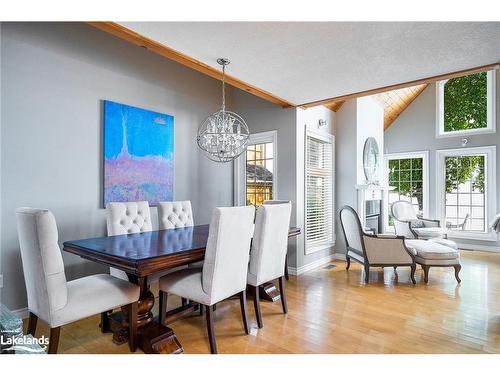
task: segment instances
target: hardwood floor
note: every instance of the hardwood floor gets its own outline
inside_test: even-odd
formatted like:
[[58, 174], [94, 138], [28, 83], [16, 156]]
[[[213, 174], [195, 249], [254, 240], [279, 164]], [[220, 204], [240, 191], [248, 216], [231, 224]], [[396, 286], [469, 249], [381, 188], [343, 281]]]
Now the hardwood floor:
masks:
[[[291, 276], [286, 285], [289, 314], [283, 315], [281, 303], [261, 302], [265, 326], [258, 330], [252, 303], [248, 303], [250, 335], [244, 336], [238, 297], [218, 304], [215, 313], [215, 327], [219, 353], [500, 353], [500, 254], [462, 251], [462, 282], [459, 286], [455, 281], [453, 268], [431, 268], [428, 286], [423, 283], [423, 272], [419, 266], [416, 274], [417, 284], [413, 286], [409, 278], [409, 268], [398, 269], [396, 274], [392, 268], [374, 268], [370, 273], [370, 285], [363, 284], [363, 272], [358, 263], [352, 263], [349, 271], [345, 271], [345, 262], [333, 261], [334, 269], [325, 266], [297, 277]], [[59, 353], [129, 353], [127, 345], [116, 346], [111, 341], [111, 334], [101, 334], [98, 327], [99, 315], [66, 326], [61, 329]], [[210, 353], [204, 318], [196, 314], [171, 324], [187, 353]], [[39, 322], [36, 336], [47, 334], [43, 322]], [[180, 304], [180, 300], [171, 297], [169, 303]]]

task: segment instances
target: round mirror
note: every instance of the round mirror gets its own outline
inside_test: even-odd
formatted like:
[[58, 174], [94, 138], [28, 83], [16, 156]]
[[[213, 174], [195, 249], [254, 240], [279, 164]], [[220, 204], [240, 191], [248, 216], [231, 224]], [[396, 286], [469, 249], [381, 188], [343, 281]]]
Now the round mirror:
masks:
[[363, 152], [363, 164], [364, 172], [366, 179], [368, 183], [378, 183], [378, 179], [379, 157], [380, 157], [378, 145], [376, 139], [372, 137], [368, 137], [365, 142]]

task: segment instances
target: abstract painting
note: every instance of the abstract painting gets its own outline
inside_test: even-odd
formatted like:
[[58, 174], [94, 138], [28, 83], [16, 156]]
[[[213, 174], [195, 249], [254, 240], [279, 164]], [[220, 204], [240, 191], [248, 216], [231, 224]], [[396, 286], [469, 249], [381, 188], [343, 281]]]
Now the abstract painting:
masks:
[[155, 112], [110, 101], [104, 101], [104, 205], [110, 202], [147, 201], [152, 205], [156, 205], [159, 201], [169, 201], [173, 200], [174, 146], [174, 116]]

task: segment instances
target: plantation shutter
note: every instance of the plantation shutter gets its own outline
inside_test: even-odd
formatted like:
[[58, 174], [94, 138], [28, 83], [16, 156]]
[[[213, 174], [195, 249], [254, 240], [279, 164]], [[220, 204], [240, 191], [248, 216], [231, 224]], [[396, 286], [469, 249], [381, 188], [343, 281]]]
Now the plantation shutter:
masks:
[[334, 239], [333, 216], [333, 152], [332, 141], [317, 137], [308, 134], [306, 137], [306, 185], [305, 189], [306, 193], [306, 250], [313, 248], [332, 244]]

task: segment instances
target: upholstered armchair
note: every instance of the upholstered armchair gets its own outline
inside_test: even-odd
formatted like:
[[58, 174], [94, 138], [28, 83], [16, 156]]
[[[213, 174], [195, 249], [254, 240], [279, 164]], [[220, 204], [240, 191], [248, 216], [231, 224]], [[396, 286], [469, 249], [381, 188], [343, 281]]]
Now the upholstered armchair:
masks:
[[346, 269], [349, 269], [351, 259], [363, 265], [365, 273], [365, 283], [369, 283], [369, 271], [370, 267], [387, 267], [391, 266], [395, 269], [400, 266], [407, 266], [411, 268], [411, 279], [414, 285], [416, 283], [414, 275], [416, 270], [415, 255], [412, 249], [407, 248], [403, 236], [373, 235], [368, 234], [363, 231], [357, 212], [350, 206], [343, 206], [340, 211], [340, 219], [346, 245], [346, 258], [347, 264]]
[[421, 217], [418, 217], [413, 206], [407, 201], [400, 200], [393, 203], [391, 207], [391, 214], [393, 218], [395, 230], [397, 235], [402, 236], [408, 239], [427, 239], [446, 238], [446, 229], [440, 228], [440, 221]]
[[52, 213], [46, 209], [26, 208], [20, 208], [16, 211], [18, 235], [25, 281], [27, 291], [29, 315], [28, 334], [35, 334], [38, 318], [43, 321], [50, 327], [49, 354], [57, 352], [60, 330], [63, 325], [120, 307], [124, 306], [128, 312], [129, 330], [129, 343], [131, 352], [136, 350], [137, 318], [138, 301], [140, 292], [139, 286], [107, 274], [97, 274], [69, 281], [66, 280], [63, 260], [58, 243], [58, 234], [56, 222]]

